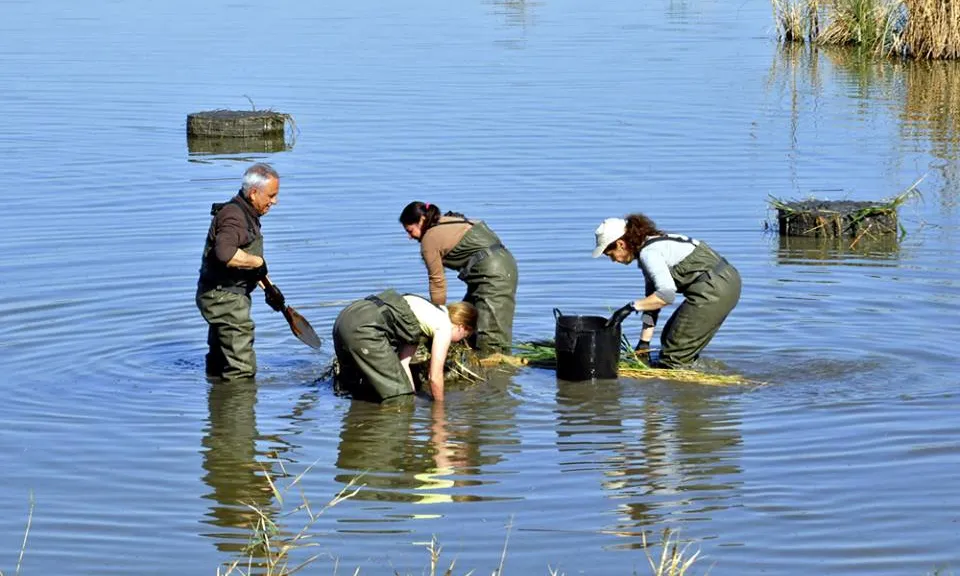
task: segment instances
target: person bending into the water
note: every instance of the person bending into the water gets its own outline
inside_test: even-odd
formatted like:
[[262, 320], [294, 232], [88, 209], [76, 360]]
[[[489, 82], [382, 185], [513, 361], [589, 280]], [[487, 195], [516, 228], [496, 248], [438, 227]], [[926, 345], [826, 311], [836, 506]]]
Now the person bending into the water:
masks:
[[459, 271], [458, 278], [467, 284], [467, 291], [463, 300], [473, 304], [478, 310], [475, 345], [482, 357], [502, 353], [510, 354], [512, 347], [512, 331], [516, 302], [518, 275], [517, 264], [512, 254], [504, 247], [499, 238], [484, 222], [466, 219], [463, 215], [449, 212], [442, 216], [439, 207], [430, 203], [412, 202], [402, 210], [399, 220], [410, 237], [420, 242], [422, 257], [428, 272], [430, 297], [434, 304], [443, 305], [448, 297], [444, 267]]
[[608, 218], [595, 230], [596, 244], [592, 254], [594, 258], [606, 255], [612, 261], [627, 265], [637, 261], [645, 280], [645, 297], [628, 303], [614, 314], [615, 321], [621, 321], [634, 312], [642, 313], [643, 330], [635, 351], [647, 354], [660, 309], [673, 303], [677, 294], [682, 294], [685, 299], [670, 317], [661, 333], [661, 349], [657, 365], [667, 368], [679, 368], [693, 363], [714, 336], [723, 322], [736, 305], [741, 294], [741, 279], [737, 270], [704, 242], [678, 234], [668, 234], [658, 229], [653, 221], [639, 212], [623, 218]]
[[334, 346], [340, 369], [337, 380], [338, 386], [349, 392], [354, 398], [384, 400], [415, 392], [410, 363], [422, 338], [430, 341], [429, 386], [435, 402], [444, 400], [444, 365], [450, 344], [466, 338], [474, 331], [477, 321], [477, 309], [469, 303], [460, 302], [438, 307], [419, 295], [401, 295], [392, 289], [387, 291], [355, 301], [340, 312], [333, 326]]

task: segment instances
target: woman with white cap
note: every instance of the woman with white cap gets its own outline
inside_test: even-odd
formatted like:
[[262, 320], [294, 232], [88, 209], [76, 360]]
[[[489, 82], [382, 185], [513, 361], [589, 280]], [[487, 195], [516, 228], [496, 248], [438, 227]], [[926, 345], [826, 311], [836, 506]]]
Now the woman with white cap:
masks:
[[667, 368], [679, 368], [694, 362], [716, 333], [720, 326], [738, 302], [741, 290], [741, 279], [737, 270], [704, 242], [678, 234], [668, 234], [658, 229], [652, 220], [639, 212], [623, 218], [608, 218], [595, 230], [596, 242], [593, 257], [608, 256], [612, 261], [627, 265], [637, 261], [645, 279], [645, 297], [631, 302], [615, 312], [611, 320], [618, 323], [633, 313], [641, 313], [643, 328], [636, 352], [647, 354], [660, 309], [673, 303], [677, 294], [684, 295], [684, 301], [670, 317], [661, 333], [661, 348], [657, 365]]

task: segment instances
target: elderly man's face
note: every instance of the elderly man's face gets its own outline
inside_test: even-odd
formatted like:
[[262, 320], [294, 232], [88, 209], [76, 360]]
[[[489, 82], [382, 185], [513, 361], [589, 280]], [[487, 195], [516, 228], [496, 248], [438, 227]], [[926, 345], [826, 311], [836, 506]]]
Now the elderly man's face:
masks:
[[266, 214], [272, 206], [276, 204], [278, 200], [279, 188], [279, 181], [276, 179], [271, 179], [265, 184], [256, 188], [250, 192], [249, 197], [250, 202], [258, 213], [262, 215]]

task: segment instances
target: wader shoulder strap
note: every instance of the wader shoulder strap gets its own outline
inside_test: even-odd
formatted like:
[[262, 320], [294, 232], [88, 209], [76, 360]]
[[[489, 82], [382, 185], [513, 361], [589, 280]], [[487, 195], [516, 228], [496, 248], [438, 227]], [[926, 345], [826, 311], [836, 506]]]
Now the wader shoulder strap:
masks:
[[465, 218], [461, 218], [463, 219], [449, 221], [445, 222], [439, 222], [430, 227], [431, 228], [444, 225], [461, 224], [466, 224], [472, 227], [476, 223]]
[[696, 245], [698, 243], [691, 238], [687, 237], [681, 238], [669, 236], [657, 236], [647, 240], [643, 243], [638, 251], [638, 253], [648, 246], [655, 243], [662, 241], [672, 241], [692, 244]]
[[373, 302], [378, 308], [382, 308], [386, 305], [384, 301], [376, 295], [369, 295], [363, 299]]
[[656, 236], [645, 241], [637, 252], [638, 257], [637, 260], [637, 264], [638, 268], [642, 266], [639, 257], [640, 252], [647, 247], [658, 242], [665, 241], [673, 241], [683, 243], [688, 243], [695, 246], [698, 244], [693, 239], [688, 237], [680, 238], [668, 236]]

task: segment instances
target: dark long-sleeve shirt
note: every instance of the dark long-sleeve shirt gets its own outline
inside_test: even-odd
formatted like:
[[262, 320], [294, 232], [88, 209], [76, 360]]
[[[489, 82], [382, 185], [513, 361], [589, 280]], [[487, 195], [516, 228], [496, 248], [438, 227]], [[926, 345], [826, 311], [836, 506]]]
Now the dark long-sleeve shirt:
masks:
[[260, 225], [259, 216], [246, 198], [240, 194], [238, 202], [225, 204], [217, 213], [213, 221], [215, 239], [214, 250], [216, 259], [225, 264], [234, 256], [240, 247], [248, 244], [251, 240], [248, 230], [247, 217], [244, 212], [255, 222], [258, 229]]

